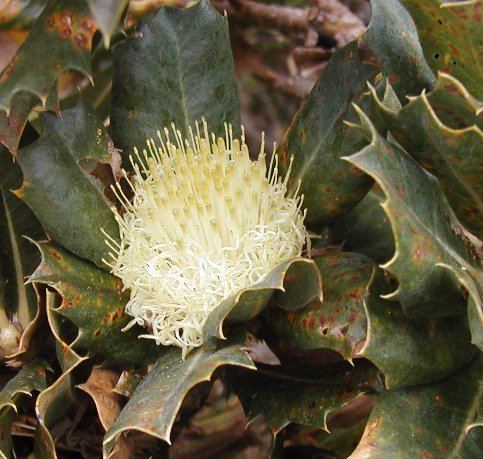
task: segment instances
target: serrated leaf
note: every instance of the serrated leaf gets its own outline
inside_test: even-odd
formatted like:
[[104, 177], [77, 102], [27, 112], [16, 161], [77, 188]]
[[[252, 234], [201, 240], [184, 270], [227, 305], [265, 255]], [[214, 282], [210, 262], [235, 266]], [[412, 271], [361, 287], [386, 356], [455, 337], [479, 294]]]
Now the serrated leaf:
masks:
[[313, 260], [307, 260], [303, 262], [300, 261], [292, 263], [288, 269], [283, 279], [283, 290], [276, 290], [274, 294], [274, 301], [277, 307], [287, 310], [297, 310], [306, 306], [313, 301], [321, 301], [323, 296], [322, 287], [322, 278], [319, 270]]
[[117, 437], [122, 433], [129, 430], [139, 430], [169, 442], [171, 430], [177, 413], [185, 396], [191, 388], [204, 381], [209, 381], [214, 371], [219, 367], [225, 365], [234, 365], [254, 369], [255, 367], [245, 350], [243, 341], [238, 339], [231, 341], [219, 341], [211, 348], [200, 347], [190, 352], [184, 360], [181, 359], [181, 351], [174, 347], [167, 348], [144, 379], [139, 385], [119, 416], [116, 423], [107, 433], [104, 440], [104, 456], [107, 457]]
[[450, 272], [440, 264], [447, 264], [465, 272], [474, 277], [479, 275], [479, 268], [460, 234], [461, 229], [436, 179], [428, 173], [412, 158], [405, 152], [395, 145], [390, 143], [380, 136], [368, 118], [360, 111], [362, 131], [369, 137], [370, 144], [358, 153], [346, 158], [350, 162], [374, 178], [387, 196], [383, 206], [391, 222], [395, 240], [396, 250], [392, 259], [382, 267], [397, 276], [399, 287], [387, 297], [401, 301], [404, 312], [409, 316], [414, 317], [457, 314], [464, 312], [464, 302], [459, 290], [459, 285]]
[[350, 458], [355, 459], [369, 458], [380, 459], [395, 458], [408, 459], [417, 457], [426, 458], [449, 458], [472, 459], [481, 456], [482, 448], [481, 400], [482, 388], [482, 362], [478, 358], [474, 363], [452, 376], [432, 384], [388, 391], [381, 394], [372, 412], [360, 443]]
[[34, 449], [35, 456], [47, 459], [57, 459], [54, 440], [50, 429], [78, 402], [78, 395], [75, 390], [72, 373], [87, 357], [81, 357], [64, 342], [62, 336], [62, 323], [61, 316], [55, 311], [57, 307], [57, 293], [46, 291], [47, 315], [51, 331], [55, 339], [57, 359], [62, 373], [51, 385], [43, 390], [37, 398], [35, 406], [36, 415], [38, 420], [36, 431]]
[[105, 268], [102, 258], [107, 257], [108, 249], [101, 231], [101, 227], [113, 237], [118, 238], [118, 225], [110, 208], [110, 204], [104, 195], [102, 184], [81, 167], [89, 160], [110, 164], [113, 160], [113, 147], [105, 128], [95, 114], [86, 105], [81, 104], [70, 109], [62, 111], [59, 117], [49, 113], [42, 114], [43, 129], [40, 139], [18, 151], [17, 159], [23, 171], [24, 179], [22, 187], [15, 192], [34, 212], [49, 236], [80, 257], [86, 258]]
[[[0, 143], [6, 146], [10, 152], [15, 153], [18, 149], [19, 143], [26, 124], [30, 114], [34, 107], [38, 105], [38, 98], [34, 94], [27, 92], [16, 92], [12, 99], [11, 108], [8, 114], [4, 111], [0, 111]], [[58, 106], [57, 95], [54, 87], [46, 101], [45, 108], [53, 111], [57, 110]]]
[[422, 319], [410, 319], [403, 313], [400, 303], [382, 299], [381, 295], [391, 289], [384, 280], [380, 272], [376, 272], [371, 281], [370, 294], [365, 305], [368, 323], [367, 335], [364, 345], [360, 351], [360, 355], [365, 357], [375, 364], [384, 374], [386, 387], [391, 389], [401, 386], [429, 383], [453, 374], [471, 361], [477, 349], [471, 344], [471, 336], [466, 315], [447, 317], [430, 317]]
[[[0, 270], [2, 274], [4, 286], [0, 303], [3, 309], [2, 313], [8, 321], [18, 327], [20, 335], [36, 316], [38, 309], [38, 304], [35, 292], [31, 285], [25, 285], [25, 281], [38, 264], [39, 260], [38, 252], [23, 236], [38, 238], [45, 237], [40, 224], [27, 206], [10, 191], [18, 186], [22, 178], [20, 167], [14, 162], [14, 158], [2, 147], [0, 148]], [[16, 349], [11, 349], [6, 354], [11, 354]], [[7, 326], [3, 322], [2, 327]]]
[[335, 53], [327, 66], [322, 72], [318, 81], [303, 105], [295, 116], [278, 149], [281, 167], [285, 172], [290, 162], [290, 156], [295, 155], [288, 184], [289, 188], [293, 193], [301, 180], [300, 194], [304, 194], [304, 205], [308, 210], [306, 221], [309, 225], [320, 225], [331, 221], [349, 210], [363, 198], [371, 186], [372, 181], [360, 174], [358, 170], [349, 166], [340, 160], [341, 156], [357, 150], [365, 143], [359, 134], [350, 130], [342, 121], [354, 115], [351, 103], [359, 97], [364, 89], [366, 81], [372, 79], [378, 71], [374, 67], [363, 62], [354, 41]]
[[16, 54], [0, 75], [0, 107], [7, 109], [11, 106], [13, 96], [20, 91], [29, 92], [36, 95], [44, 104], [52, 87], [60, 74], [67, 70], [75, 70], [90, 76], [90, 51], [92, 37], [96, 30], [96, 24], [89, 12], [84, 0], [51, 0], [37, 20], [29, 35]]
[[275, 434], [290, 423], [295, 423], [322, 429], [327, 429], [327, 417], [333, 411], [349, 404], [363, 394], [374, 391], [374, 387], [379, 387], [377, 369], [366, 362], [359, 361], [354, 368], [344, 362], [317, 368], [304, 368], [282, 369], [276, 371], [261, 369], [255, 372], [235, 369], [228, 371], [228, 387], [236, 392], [242, 403], [249, 421], [261, 415], [270, 429]]
[[126, 8], [129, 0], [87, 0], [90, 9], [103, 34], [104, 39], [104, 43], [107, 49], [109, 47], [110, 39], [115, 30], [116, 26], [122, 17], [122, 15]]
[[402, 2], [409, 11], [415, 22], [420, 40], [428, 63], [435, 72], [439, 70], [450, 73], [457, 78], [479, 99], [483, 98], [482, 82], [483, 78], [481, 67], [481, 46], [483, 39], [483, 30], [481, 26], [481, 17], [482, 5], [480, 1], [467, 1], [445, 2], [434, 0], [402, 0]]
[[35, 391], [42, 391], [47, 386], [46, 375], [46, 371], [52, 371], [45, 360], [36, 360], [27, 364], [14, 376], [7, 382], [0, 393], [0, 454], [4, 457], [8, 458], [12, 457], [12, 452], [13, 444], [11, 434], [11, 429], [14, 418], [17, 411], [17, 405], [22, 394], [31, 395]]
[[227, 19], [222, 17], [210, 4], [209, 0], [202, 0], [187, 10], [161, 8], [153, 18], [143, 22], [130, 38], [114, 47], [114, 71], [112, 95], [111, 130], [116, 146], [128, 155], [134, 146], [142, 147], [148, 138], [155, 138], [157, 130], [174, 123], [184, 136], [188, 136], [188, 128], [205, 117], [211, 131], [224, 137], [224, 122], [232, 123], [236, 133], [240, 124], [238, 93], [229, 41]]
[[[312, 282], [314, 277], [313, 268], [313, 261], [303, 258], [297, 258], [282, 263], [275, 267], [263, 280], [256, 284], [237, 293], [231, 297], [225, 300], [213, 309], [208, 316], [203, 327], [203, 342], [207, 343], [213, 338], [224, 338], [223, 329], [224, 320], [235, 323], [248, 321], [264, 310], [270, 298], [275, 290], [283, 288], [285, 275], [291, 267], [312, 276]], [[317, 289], [318, 283], [314, 286], [312, 283], [308, 296], [312, 296]]]
[[366, 288], [372, 275], [374, 264], [368, 258], [352, 253], [337, 253], [330, 255], [316, 257], [314, 260], [323, 280], [323, 301], [316, 300], [305, 308], [294, 311], [287, 311], [277, 308], [271, 308], [267, 314], [267, 320], [269, 325], [275, 332], [278, 338], [285, 344], [303, 349], [331, 348], [341, 354], [346, 359], [351, 362], [357, 345], [365, 339], [366, 333], [366, 321], [364, 309], [364, 304], [368, 294]]
[[161, 350], [151, 341], [137, 338], [142, 332], [137, 325], [124, 332], [120, 331], [129, 323], [130, 318], [125, 315], [124, 307], [129, 299], [129, 293], [122, 291], [122, 284], [119, 279], [90, 263], [72, 255], [53, 242], [42, 242], [37, 244], [43, 260], [30, 279], [35, 282], [45, 283], [56, 290], [63, 298], [62, 304], [55, 311], [68, 319], [78, 327], [78, 334], [71, 346], [76, 351], [103, 357], [107, 363], [149, 363]]
[[[438, 117], [431, 104], [432, 92], [412, 98], [401, 110], [395, 111], [385, 105], [373, 91], [373, 99], [389, 130], [399, 144], [409, 153], [427, 170], [438, 178], [449, 202], [460, 221], [471, 231], [480, 237], [483, 233], [483, 193], [482, 189], [483, 177], [479, 167], [481, 152], [483, 148], [483, 132], [476, 124], [466, 125], [460, 129], [453, 129], [443, 123]], [[448, 75], [440, 74], [434, 91], [437, 99], [440, 113], [446, 105], [450, 111], [455, 97], [454, 86], [459, 87], [460, 94], [466, 92], [459, 82]], [[465, 112], [466, 116], [460, 122], [471, 121], [476, 122], [478, 109], [468, 103]], [[462, 104], [466, 101], [460, 100], [459, 115], [462, 116]]]
[[342, 244], [345, 251], [362, 253], [378, 263], [382, 263], [388, 261], [394, 253], [394, 240], [391, 227], [388, 218], [381, 205], [384, 200], [382, 193], [373, 189], [366, 196], [363, 200], [348, 213], [340, 218], [330, 226], [330, 231], [331, 241], [336, 244]]
[[398, 95], [402, 98], [408, 95], [419, 94], [422, 89], [431, 87], [435, 79], [423, 53], [414, 21], [398, 0], [371, 0], [371, 20], [367, 29], [360, 39], [372, 52], [380, 66], [384, 75], [394, 87]]

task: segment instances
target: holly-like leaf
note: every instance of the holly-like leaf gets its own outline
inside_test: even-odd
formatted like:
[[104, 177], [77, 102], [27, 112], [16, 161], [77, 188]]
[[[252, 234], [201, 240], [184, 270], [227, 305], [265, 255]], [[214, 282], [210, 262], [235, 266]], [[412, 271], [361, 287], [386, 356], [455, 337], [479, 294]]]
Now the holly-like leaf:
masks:
[[237, 394], [241, 401], [248, 419], [252, 420], [258, 416], [262, 416], [274, 435], [290, 423], [295, 423], [322, 429], [327, 429], [327, 417], [333, 411], [349, 404], [363, 394], [374, 391], [375, 387], [380, 388], [377, 369], [368, 363], [359, 361], [353, 369], [348, 363], [339, 363], [317, 368], [302, 368], [276, 371], [261, 369], [255, 372], [235, 369], [230, 369], [228, 373], [228, 386]]
[[414, 317], [432, 315], [446, 315], [462, 313], [464, 309], [464, 301], [459, 291], [459, 284], [450, 271], [440, 264], [446, 264], [454, 267], [475, 278], [479, 276], [480, 269], [460, 235], [461, 229], [436, 179], [428, 173], [412, 158], [400, 148], [382, 138], [366, 115], [359, 111], [361, 119], [360, 129], [368, 136], [370, 143], [358, 153], [346, 158], [350, 162], [374, 178], [378, 183], [386, 196], [383, 207], [391, 222], [394, 234], [396, 250], [392, 259], [382, 267], [395, 275], [399, 282], [398, 288], [386, 297], [401, 301], [405, 314]]
[[0, 393], [0, 453], [3, 457], [10, 458], [13, 446], [11, 434], [11, 429], [14, 418], [17, 411], [17, 405], [23, 394], [30, 395], [35, 391], [42, 391], [47, 386], [46, 375], [46, 371], [52, 371], [45, 360], [36, 360], [27, 364], [13, 377], [9, 380]]
[[[0, 111], [0, 143], [6, 146], [9, 151], [13, 153], [17, 151], [22, 134], [32, 109], [38, 105], [38, 98], [34, 94], [27, 92], [17, 92], [13, 97], [10, 110], [8, 114], [4, 111]], [[58, 105], [56, 90], [54, 88], [47, 99], [46, 104], [46, 109], [54, 111], [57, 109]]]
[[[37, 297], [32, 285], [25, 285], [26, 280], [38, 265], [40, 259], [37, 251], [24, 237], [40, 238], [44, 236], [41, 226], [29, 208], [10, 191], [21, 184], [22, 174], [20, 168], [14, 161], [13, 157], [1, 146], [0, 154], [0, 270], [3, 276], [2, 297], [1, 303], [3, 320], [0, 326], [7, 327], [9, 322], [18, 328], [19, 337], [35, 317], [38, 311]], [[4, 349], [3, 355], [12, 354], [16, 349], [16, 345], [14, 349]]]
[[396, 458], [451, 458], [472, 459], [481, 456], [482, 434], [481, 404], [482, 384], [482, 362], [478, 358], [474, 363], [452, 376], [432, 384], [388, 391], [380, 395], [367, 424], [365, 432], [360, 443], [350, 458], [354, 459], [371, 458], [377, 459]]
[[382, 299], [381, 295], [390, 290], [381, 273], [376, 271], [369, 286], [370, 294], [365, 304], [368, 324], [365, 342], [359, 354], [374, 363], [384, 374], [386, 387], [391, 389], [401, 386], [429, 383], [450, 375], [462, 368], [474, 357], [476, 349], [471, 343], [471, 336], [466, 315], [446, 317], [431, 317], [420, 319], [410, 319], [403, 313], [400, 303]]
[[[474, 106], [471, 100], [458, 98], [458, 115], [463, 128], [455, 129], [444, 124], [438, 117], [431, 104], [431, 100], [436, 99], [440, 114], [446, 107], [450, 110], [455, 101], [455, 94], [463, 94], [467, 92], [458, 81], [448, 75], [439, 74], [435, 89], [427, 95], [424, 91], [420, 96], [413, 98], [399, 111], [386, 106], [372, 90], [374, 101], [389, 130], [398, 143], [426, 169], [438, 178], [449, 202], [458, 218], [468, 229], [480, 237], [483, 235], [483, 174], [479, 166], [483, 144], [483, 132], [476, 124], [468, 125], [468, 122], [477, 123], [477, 111], [481, 110], [481, 106]], [[455, 86], [460, 89], [455, 91]]]
[[277, 307], [287, 310], [297, 310], [308, 305], [314, 301], [322, 301], [323, 292], [322, 291], [322, 280], [320, 272], [316, 264], [310, 260], [304, 260], [292, 263], [288, 269], [283, 279], [283, 290], [276, 290], [274, 294], [274, 301]]
[[90, 9], [99, 27], [103, 34], [104, 39], [104, 43], [107, 49], [109, 47], [110, 39], [115, 30], [116, 26], [122, 17], [122, 15], [126, 8], [129, 0], [87, 0]]
[[72, 407], [78, 402], [78, 395], [75, 390], [72, 373], [86, 358], [80, 356], [63, 341], [62, 332], [62, 317], [56, 312], [57, 306], [57, 293], [46, 290], [46, 303], [47, 315], [51, 331], [55, 339], [57, 358], [62, 372], [61, 376], [39, 394], [36, 401], [35, 408], [38, 421], [36, 431], [34, 450], [35, 456], [50, 459], [57, 459], [53, 436], [51, 432], [52, 427], [69, 412]]
[[29, 35], [16, 54], [0, 75], [0, 107], [7, 109], [11, 106], [13, 96], [20, 91], [32, 93], [40, 99], [44, 106], [51, 89], [60, 74], [67, 70], [75, 70], [90, 76], [90, 57], [91, 41], [96, 29], [96, 25], [90, 13], [84, 0], [52, 0], [45, 8], [37, 20]]
[[284, 279], [289, 270], [296, 271], [308, 281], [308, 287], [302, 298], [299, 307], [301, 307], [307, 302], [309, 298], [315, 295], [320, 296], [320, 280], [313, 263], [310, 259], [301, 258], [297, 258], [282, 263], [274, 268], [263, 280], [256, 284], [239, 292], [233, 296], [223, 301], [210, 312], [203, 327], [203, 341], [207, 343], [213, 338], [224, 338], [223, 329], [223, 324], [225, 320], [235, 323], [248, 321], [264, 310], [267, 305], [270, 298], [275, 290], [280, 290], [284, 288]]
[[114, 71], [112, 95], [111, 128], [116, 147], [121, 148], [127, 156], [134, 146], [142, 147], [148, 138], [155, 138], [157, 130], [174, 123], [185, 137], [189, 135], [188, 128], [204, 117], [211, 131], [224, 137], [224, 123], [233, 123], [236, 132], [240, 123], [238, 95], [233, 61], [229, 41], [227, 19], [219, 15], [208, 0], [202, 0], [187, 10], [161, 8], [153, 18], [143, 22], [133, 35], [114, 47]]
[[89, 355], [97, 355], [112, 363], [147, 363], [159, 353], [159, 349], [153, 342], [137, 338], [142, 332], [137, 325], [124, 332], [120, 331], [129, 323], [129, 317], [125, 315], [124, 307], [129, 299], [129, 292], [122, 292], [122, 282], [112, 275], [90, 263], [72, 255], [53, 242], [42, 242], [37, 244], [43, 260], [30, 279], [34, 282], [45, 283], [56, 290], [63, 298], [62, 304], [56, 309], [57, 313], [67, 318], [79, 328], [78, 334], [71, 347], [79, 352], [85, 352]]
[[304, 205], [308, 210], [306, 220], [309, 224], [316, 225], [327, 223], [349, 210], [363, 198], [373, 182], [356, 169], [352, 168], [340, 160], [341, 156], [354, 152], [361, 148], [365, 142], [361, 136], [343, 123], [344, 119], [350, 118], [355, 114], [350, 104], [359, 97], [365, 88], [366, 81], [372, 79], [377, 71], [375, 67], [363, 62], [356, 43], [352, 42], [335, 53], [302, 107], [295, 116], [278, 150], [281, 168], [286, 171], [290, 162], [290, 156], [294, 155], [291, 174], [287, 185], [293, 193], [301, 180], [300, 194], [304, 194]]
[[147, 375], [137, 388], [131, 398], [121, 412], [115, 424], [106, 434], [104, 441], [104, 453], [105, 457], [109, 454], [117, 437], [122, 433], [129, 430], [139, 430], [169, 442], [171, 430], [177, 413], [188, 391], [196, 385], [204, 381], [209, 381], [214, 371], [219, 367], [225, 365], [234, 365], [254, 369], [256, 368], [245, 350], [243, 340], [239, 342], [238, 338], [232, 342], [218, 341], [212, 348], [200, 347], [190, 352], [184, 360], [181, 359], [181, 351], [174, 347], [166, 349]]
[[368, 294], [366, 288], [372, 275], [374, 265], [372, 261], [360, 255], [351, 253], [337, 253], [329, 255], [314, 258], [314, 260], [323, 280], [323, 302], [318, 299], [314, 300], [308, 307], [294, 311], [288, 311], [277, 308], [272, 308], [268, 311], [267, 320], [269, 325], [283, 343], [302, 349], [330, 348], [338, 352], [346, 359], [351, 361], [357, 345], [365, 339], [366, 333], [366, 319], [364, 309], [364, 303]]
[[419, 94], [422, 89], [431, 87], [435, 79], [423, 53], [414, 21], [398, 0], [371, 0], [371, 20], [366, 32], [359, 38], [371, 51], [381, 68], [384, 75], [394, 87], [398, 95], [402, 98], [408, 95]]
[[415, 21], [421, 43], [428, 63], [435, 72], [439, 70], [450, 73], [458, 79], [479, 99], [483, 99], [481, 60], [480, 54], [483, 37], [483, 31], [481, 27], [481, 19], [482, 5], [480, 1], [466, 1], [447, 2], [435, 0], [401, 0]]
[[108, 249], [101, 231], [101, 227], [113, 237], [118, 238], [118, 226], [108, 202], [103, 193], [103, 186], [82, 167], [87, 167], [89, 161], [97, 161], [103, 163], [111, 163], [115, 153], [112, 144], [102, 123], [90, 109], [81, 104], [70, 109], [62, 111], [59, 117], [49, 113], [42, 114], [43, 127], [42, 134], [38, 140], [18, 151], [17, 158], [23, 172], [24, 180], [22, 187], [15, 192], [33, 211], [48, 234], [77, 255], [88, 259], [105, 268], [102, 258], [107, 256]]
[[340, 218], [330, 226], [330, 235], [333, 243], [343, 245], [345, 251], [361, 253], [369, 257], [378, 263], [382, 263], [388, 261], [394, 253], [394, 240], [391, 227], [388, 218], [381, 205], [384, 200], [381, 192], [372, 189], [361, 202], [348, 213]]

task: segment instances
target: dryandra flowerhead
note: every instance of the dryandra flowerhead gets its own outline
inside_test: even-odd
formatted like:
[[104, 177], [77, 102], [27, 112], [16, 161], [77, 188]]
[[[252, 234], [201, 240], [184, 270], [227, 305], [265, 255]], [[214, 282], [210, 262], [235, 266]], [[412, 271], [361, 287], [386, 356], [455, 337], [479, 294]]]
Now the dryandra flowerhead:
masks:
[[136, 162], [130, 157], [135, 175], [130, 178], [123, 172], [134, 196], [130, 201], [119, 185], [115, 191], [124, 209], [119, 213], [114, 209], [120, 232], [120, 245], [112, 239], [106, 241], [112, 249], [109, 266], [132, 293], [125, 311], [134, 318], [129, 325], [138, 324], [147, 327], [150, 333], [140, 336], [154, 339], [158, 344], [179, 346], [185, 352], [202, 344], [202, 328], [209, 313], [224, 300], [261, 281], [278, 265], [301, 255], [307, 234], [303, 221], [305, 214], [301, 212], [302, 198], [295, 193], [292, 197], [286, 197], [288, 173], [283, 181], [278, 174], [278, 159], [274, 154], [267, 170], [263, 141], [257, 161], [251, 162], [243, 134], [240, 140], [233, 138], [231, 126], [225, 126], [225, 139], [209, 136], [205, 122], [202, 136], [196, 128], [197, 136], [190, 129], [190, 140], [183, 141], [180, 133], [172, 125], [175, 140], [171, 143], [169, 130], [164, 129], [164, 137], [158, 132], [159, 141], [147, 140], [147, 149], [140, 153], [134, 148]]

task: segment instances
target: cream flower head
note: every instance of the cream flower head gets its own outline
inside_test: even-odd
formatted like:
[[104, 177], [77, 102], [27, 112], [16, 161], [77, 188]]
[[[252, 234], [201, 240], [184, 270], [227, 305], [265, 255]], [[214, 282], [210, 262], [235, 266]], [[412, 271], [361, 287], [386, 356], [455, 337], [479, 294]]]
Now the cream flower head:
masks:
[[147, 140], [147, 149], [140, 153], [134, 148], [135, 160], [130, 156], [135, 175], [130, 178], [123, 172], [134, 196], [130, 201], [119, 185], [114, 190], [123, 207], [121, 213], [113, 208], [120, 232], [120, 244], [110, 237], [106, 242], [110, 248], [112, 261], [106, 262], [131, 292], [125, 311], [133, 317], [127, 328], [137, 323], [148, 328], [150, 332], [140, 337], [154, 339], [157, 344], [176, 345], [183, 349], [183, 355], [192, 348], [202, 345], [202, 328], [209, 313], [224, 300], [261, 281], [279, 264], [300, 256], [308, 235], [303, 222], [306, 214], [301, 212], [303, 196], [287, 197], [287, 181], [290, 169], [283, 181], [278, 174], [278, 158], [274, 153], [267, 171], [263, 136], [258, 161], [251, 161], [243, 133], [240, 140], [233, 138], [231, 126], [225, 126], [225, 140], [209, 134], [205, 122], [202, 136], [197, 125], [195, 136], [190, 128], [190, 140], [183, 141], [181, 133], [172, 126], [175, 142], [171, 142], [169, 129], [164, 129], [164, 139], [158, 130], [159, 143]]

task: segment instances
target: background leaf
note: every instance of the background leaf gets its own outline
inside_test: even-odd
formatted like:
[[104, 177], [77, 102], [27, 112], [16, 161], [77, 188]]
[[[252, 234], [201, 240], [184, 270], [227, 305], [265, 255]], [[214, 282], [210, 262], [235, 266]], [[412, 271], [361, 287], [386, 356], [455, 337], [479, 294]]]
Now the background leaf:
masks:
[[261, 415], [269, 427], [275, 434], [290, 423], [295, 423], [325, 429], [327, 428], [327, 418], [330, 412], [347, 405], [365, 393], [374, 391], [374, 387], [379, 387], [377, 380], [377, 370], [366, 362], [358, 362], [354, 368], [344, 362], [318, 368], [293, 368], [280, 371], [260, 369], [256, 372], [234, 369], [229, 371], [228, 387], [234, 391], [240, 399], [249, 421]]
[[399, 148], [383, 139], [366, 116], [361, 112], [362, 129], [367, 133], [371, 143], [358, 153], [346, 159], [373, 177], [382, 188], [387, 198], [383, 206], [391, 222], [395, 239], [396, 251], [392, 259], [382, 267], [397, 276], [399, 283], [398, 289], [387, 297], [401, 301], [405, 313], [413, 317], [462, 313], [464, 309], [464, 301], [458, 290], [459, 286], [448, 270], [438, 264], [444, 263], [477, 275], [479, 270], [467, 247], [457, 231], [459, 225], [436, 179], [421, 168], [416, 161]]
[[184, 136], [188, 136], [188, 127], [205, 118], [211, 131], [224, 137], [224, 122], [233, 124], [237, 133], [240, 122], [238, 94], [228, 34], [227, 20], [212, 8], [208, 0], [202, 0], [187, 10], [161, 8], [154, 17], [144, 22], [130, 38], [114, 47], [114, 70], [112, 96], [111, 131], [116, 147], [121, 148], [126, 157], [134, 146], [141, 147], [146, 144], [147, 139], [156, 137], [156, 131], [174, 123]]
[[52, 0], [42, 12], [27, 38], [9, 64], [0, 75], [0, 107], [5, 108], [10, 107], [14, 94], [20, 91], [30, 92], [38, 97], [44, 104], [51, 89], [60, 74], [66, 70], [75, 70], [90, 76], [90, 55], [91, 41], [96, 29], [96, 24], [89, 12], [84, 0]]
[[86, 358], [82, 358], [67, 345], [62, 339], [61, 323], [60, 316], [55, 312], [56, 306], [57, 296], [54, 292], [46, 291], [47, 313], [49, 324], [55, 339], [56, 352], [61, 371], [61, 375], [48, 387], [43, 390], [36, 399], [35, 409], [38, 421], [36, 428], [36, 433], [34, 451], [36, 457], [40, 457], [48, 459], [57, 459], [54, 440], [51, 430], [55, 423], [62, 419], [78, 401], [78, 395], [75, 390], [72, 373]]
[[343, 245], [345, 251], [362, 253], [378, 263], [382, 263], [388, 261], [394, 253], [395, 249], [391, 226], [387, 216], [381, 206], [384, 200], [383, 193], [378, 189], [372, 189], [361, 202], [345, 215], [338, 219], [331, 225], [329, 230], [332, 243]]
[[480, 1], [468, 1], [447, 2], [431, 0], [402, 0], [415, 22], [418, 30], [418, 34], [428, 63], [435, 72], [439, 70], [450, 73], [460, 80], [478, 99], [483, 99], [481, 60], [480, 54], [483, 38], [483, 31], [481, 27], [481, 16], [482, 6]]
[[406, 316], [398, 302], [385, 300], [380, 297], [391, 288], [378, 270], [371, 280], [369, 296], [365, 305], [368, 323], [367, 335], [364, 345], [360, 350], [360, 355], [365, 357], [377, 366], [384, 375], [386, 387], [391, 389], [399, 386], [429, 383], [450, 375], [462, 368], [475, 356], [476, 349], [471, 343], [471, 336], [466, 316], [434, 317], [419, 319], [411, 319]]
[[477, 125], [477, 112], [482, 108], [473, 106], [469, 100], [462, 98], [457, 101], [460, 130], [446, 125], [440, 120], [431, 103], [432, 98], [436, 100], [439, 112], [450, 111], [455, 102], [455, 94], [465, 94], [466, 90], [458, 81], [448, 75], [439, 74], [434, 91], [412, 98], [401, 110], [396, 111], [388, 107], [378, 99], [377, 95], [373, 92], [374, 101], [389, 130], [398, 143], [426, 169], [438, 178], [449, 202], [458, 218], [467, 228], [479, 237], [483, 234], [483, 193], [482, 189], [483, 175], [479, 166], [481, 152], [483, 148], [483, 133]]
[[352, 42], [335, 53], [301, 108], [296, 114], [278, 150], [282, 170], [287, 171], [291, 155], [295, 155], [288, 184], [289, 188], [293, 193], [301, 179], [300, 193], [304, 195], [304, 205], [308, 210], [306, 221], [309, 225], [318, 225], [329, 222], [349, 210], [363, 198], [370, 188], [372, 181], [340, 160], [340, 157], [360, 149], [365, 143], [359, 134], [349, 129], [342, 121], [354, 114], [351, 104], [363, 91], [366, 81], [372, 79], [377, 71], [374, 67], [363, 62], [359, 53], [356, 42]]
[[0, 393], [0, 451], [3, 457], [10, 458], [13, 446], [11, 435], [12, 424], [17, 410], [17, 405], [24, 394], [32, 395], [33, 391], [39, 391], [44, 390], [47, 384], [46, 377], [46, 371], [51, 369], [45, 360], [36, 360], [27, 364], [14, 376], [9, 380]]
[[267, 314], [267, 323], [275, 332], [277, 336], [284, 343], [302, 349], [309, 349], [330, 348], [341, 354], [345, 359], [352, 361], [356, 346], [366, 338], [366, 321], [364, 309], [364, 302], [367, 297], [366, 287], [372, 275], [374, 266], [373, 262], [365, 257], [351, 253], [337, 253], [330, 255], [316, 257], [314, 260], [323, 280], [323, 301], [315, 300], [305, 308], [294, 311], [285, 311], [278, 308], [271, 308]]
[[61, 111], [61, 118], [49, 113], [42, 115], [43, 128], [40, 139], [18, 151], [17, 158], [24, 175], [23, 186], [15, 192], [33, 211], [48, 234], [54, 239], [77, 255], [90, 260], [104, 268], [108, 268], [102, 261], [109, 251], [100, 228], [118, 239], [118, 227], [108, 201], [103, 192], [103, 185], [89, 173], [89, 161], [97, 161], [105, 164], [113, 161], [113, 147], [108, 135], [100, 120], [89, 108], [81, 104], [73, 108]]
[[400, 98], [410, 95], [419, 94], [423, 88], [430, 88], [434, 82], [435, 78], [424, 56], [418, 36], [414, 21], [398, 0], [371, 0], [371, 20], [367, 29], [360, 39], [372, 52], [380, 66], [384, 75], [395, 89]]
[[139, 430], [169, 442], [171, 430], [177, 413], [185, 396], [191, 388], [204, 381], [209, 381], [214, 371], [222, 365], [235, 365], [253, 369], [255, 368], [244, 348], [243, 342], [231, 341], [233, 342], [219, 342], [211, 349], [200, 347], [190, 352], [184, 360], [181, 359], [181, 351], [173, 346], [169, 348], [162, 354], [148, 374], [139, 385], [119, 416], [115, 425], [107, 432], [104, 443], [104, 455], [109, 454], [115, 440], [121, 433], [132, 429]]
[[32, 281], [45, 283], [59, 292], [63, 299], [62, 305], [55, 312], [67, 318], [79, 328], [78, 334], [71, 347], [79, 352], [87, 351], [88, 355], [102, 357], [108, 363], [137, 363], [146, 364], [161, 351], [152, 341], [137, 338], [143, 332], [137, 325], [124, 332], [120, 330], [126, 326], [130, 319], [124, 312], [125, 305], [129, 299], [129, 292], [122, 292], [122, 284], [120, 280], [90, 263], [70, 254], [57, 244], [50, 242], [37, 243], [42, 256], [42, 262], [32, 276]]
[[28, 207], [10, 191], [19, 186], [22, 180], [22, 173], [19, 166], [14, 162], [14, 158], [2, 147], [0, 147], [0, 255], [0, 269], [6, 283], [3, 293], [4, 305], [7, 315], [11, 321], [19, 325], [21, 330], [25, 329], [37, 314], [38, 307], [36, 293], [31, 285], [25, 285], [28, 276], [30, 276], [40, 261], [38, 252], [24, 236], [35, 238], [43, 238], [44, 234], [38, 221]]
[[[366, 427], [362, 440], [352, 455], [351, 459], [369, 458], [380, 459], [391, 457], [405, 458], [424, 457], [452, 457], [466, 459], [478, 457], [481, 452], [481, 412], [481, 383], [482, 369], [481, 360], [477, 359], [474, 363], [452, 376], [432, 384], [384, 392], [380, 395]], [[479, 426], [467, 431], [476, 421], [480, 422]]]

